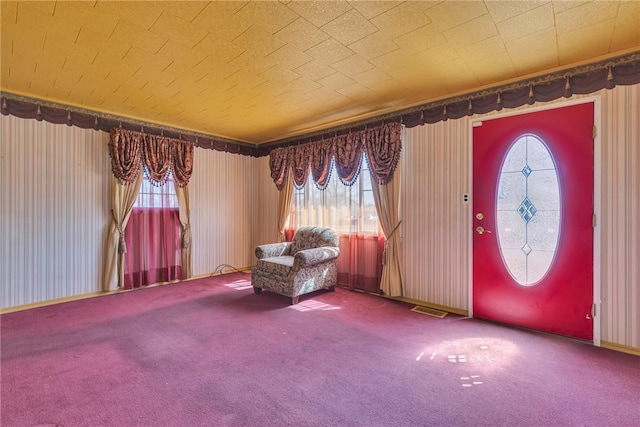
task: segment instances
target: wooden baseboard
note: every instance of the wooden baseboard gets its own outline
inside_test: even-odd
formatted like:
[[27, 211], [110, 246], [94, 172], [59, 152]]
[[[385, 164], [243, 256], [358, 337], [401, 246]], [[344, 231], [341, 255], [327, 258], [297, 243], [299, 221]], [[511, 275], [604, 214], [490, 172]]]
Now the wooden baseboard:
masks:
[[200, 275], [183, 280], [178, 280], [158, 283], [140, 288], [126, 290], [100, 291], [72, 296], [48, 300], [0, 309], [0, 314], [4, 314], [22, 311], [30, 309], [53, 305], [90, 298], [108, 295], [116, 293], [130, 292], [148, 288], [178, 283], [186, 281], [232, 273], [238, 271], [250, 271], [253, 267], [244, 267], [229, 271], [223, 271]]
[[631, 354], [636, 356], [640, 356], [640, 348], [609, 342], [605, 341], [601, 341], [600, 346], [604, 348], [625, 353]]
[[431, 308], [443, 311], [468, 317], [468, 310], [461, 309], [447, 306], [438, 304], [431, 303], [414, 299], [403, 297], [388, 297], [388, 298], [400, 301]]
[[27, 310], [30, 309], [59, 304], [68, 302], [102, 296], [120, 292], [120, 291], [101, 291], [67, 297], [66, 297], [49, 300], [21, 305], [12, 307], [4, 308], [0, 310], [0, 314], [4, 314]]

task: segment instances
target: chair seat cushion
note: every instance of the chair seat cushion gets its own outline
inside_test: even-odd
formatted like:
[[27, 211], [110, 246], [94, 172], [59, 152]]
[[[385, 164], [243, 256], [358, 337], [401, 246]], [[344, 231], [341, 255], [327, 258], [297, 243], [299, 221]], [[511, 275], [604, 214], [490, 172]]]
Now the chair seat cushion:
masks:
[[293, 266], [294, 260], [294, 256], [279, 256], [277, 257], [269, 257], [258, 260], [256, 267], [260, 272], [283, 276], [287, 276], [290, 272]]

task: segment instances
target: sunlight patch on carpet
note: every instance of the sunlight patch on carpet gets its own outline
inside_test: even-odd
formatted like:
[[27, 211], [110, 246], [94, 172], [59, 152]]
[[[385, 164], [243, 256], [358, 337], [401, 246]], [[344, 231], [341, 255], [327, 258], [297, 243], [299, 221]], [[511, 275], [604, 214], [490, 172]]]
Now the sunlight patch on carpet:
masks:
[[289, 306], [289, 308], [302, 312], [315, 311], [337, 310], [341, 308], [340, 307], [320, 302], [311, 300], [303, 301], [297, 304]]
[[252, 285], [250, 280], [246, 280], [242, 279], [243, 280], [238, 280], [228, 283], [227, 282], [224, 286], [232, 288], [238, 290], [243, 290], [252, 288]]
[[444, 311], [439, 310], [428, 307], [420, 306], [416, 306], [410, 310], [419, 313], [428, 315], [434, 317], [440, 318], [444, 318], [448, 313]]

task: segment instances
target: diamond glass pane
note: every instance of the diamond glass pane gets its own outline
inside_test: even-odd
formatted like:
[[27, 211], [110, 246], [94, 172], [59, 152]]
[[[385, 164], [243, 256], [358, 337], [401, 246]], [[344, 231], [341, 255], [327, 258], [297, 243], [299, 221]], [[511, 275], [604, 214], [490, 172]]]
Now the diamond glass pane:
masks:
[[517, 139], [510, 148], [502, 164], [499, 177], [496, 206], [497, 235], [502, 259], [508, 271], [517, 283], [524, 286], [532, 286], [539, 282], [549, 270], [554, 259], [560, 234], [560, 214], [561, 200], [558, 174], [552, 154], [542, 140], [534, 135], [524, 135]]

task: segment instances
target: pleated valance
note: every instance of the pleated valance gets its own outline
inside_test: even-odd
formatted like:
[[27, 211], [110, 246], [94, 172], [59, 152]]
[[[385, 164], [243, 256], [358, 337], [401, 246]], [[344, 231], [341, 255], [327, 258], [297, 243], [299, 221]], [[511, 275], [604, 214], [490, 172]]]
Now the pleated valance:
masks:
[[299, 188], [303, 186], [307, 180], [310, 172], [317, 186], [322, 189], [326, 187], [330, 178], [331, 167], [334, 163], [339, 179], [346, 185], [351, 185], [357, 179], [361, 167], [363, 151], [366, 155], [372, 175], [380, 184], [385, 185], [391, 181], [400, 157], [401, 147], [401, 124], [394, 122], [354, 132], [321, 139], [321, 140], [293, 146], [276, 148], [270, 152], [270, 163], [271, 175], [278, 190], [284, 188], [289, 172], [293, 174], [294, 185]]
[[119, 128], [115, 128], [111, 130], [109, 145], [109, 153], [111, 160], [112, 172], [121, 184], [127, 185], [133, 182], [142, 169], [151, 181], [159, 185], [163, 185], [171, 171], [177, 186], [182, 187], [187, 185], [192, 174], [194, 146], [191, 142]]

